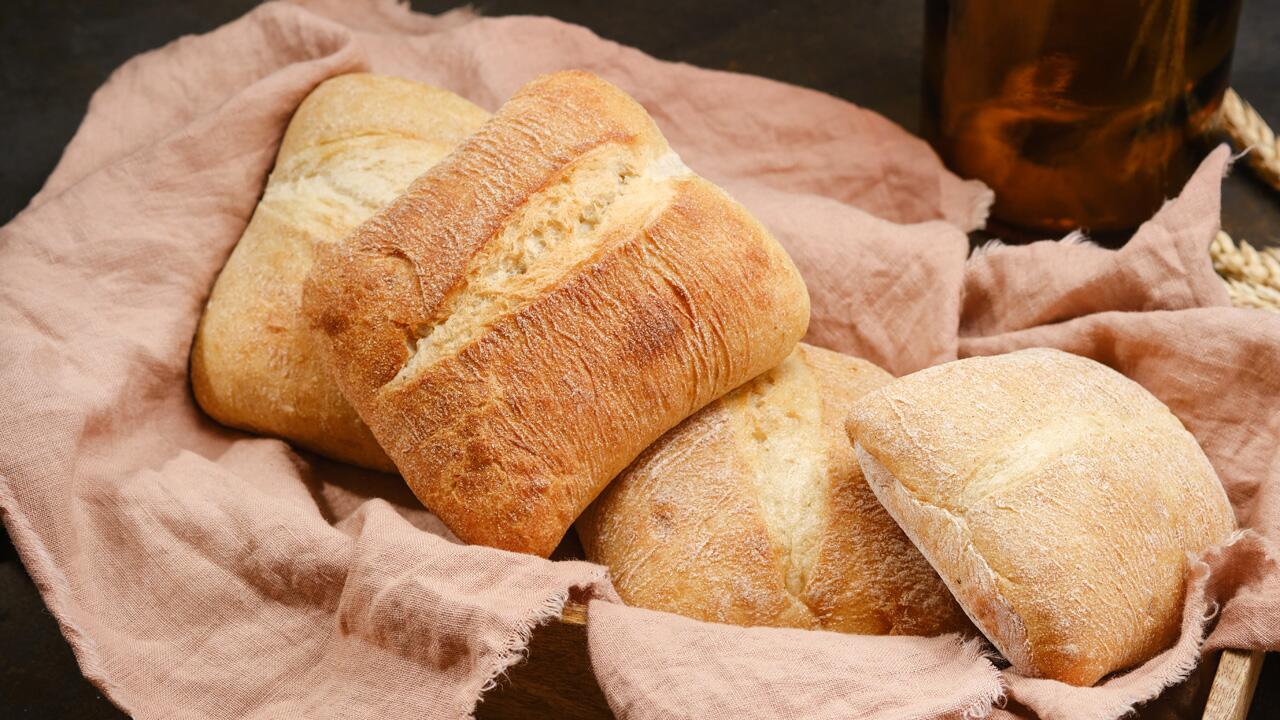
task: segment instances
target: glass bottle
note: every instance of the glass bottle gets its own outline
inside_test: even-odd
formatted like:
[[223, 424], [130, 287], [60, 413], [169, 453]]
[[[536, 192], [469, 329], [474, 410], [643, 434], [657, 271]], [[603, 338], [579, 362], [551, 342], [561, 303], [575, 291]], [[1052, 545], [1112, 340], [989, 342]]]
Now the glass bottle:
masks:
[[927, 0], [924, 115], [923, 128], [945, 162], [959, 175], [983, 180], [995, 190], [994, 220], [1030, 232], [1058, 234], [1081, 227], [1099, 233], [1131, 229], [1152, 215], [1188, 178], [1204, 149], [1196, 140], [1211, 119], [1227, 85], [1241, 0]]

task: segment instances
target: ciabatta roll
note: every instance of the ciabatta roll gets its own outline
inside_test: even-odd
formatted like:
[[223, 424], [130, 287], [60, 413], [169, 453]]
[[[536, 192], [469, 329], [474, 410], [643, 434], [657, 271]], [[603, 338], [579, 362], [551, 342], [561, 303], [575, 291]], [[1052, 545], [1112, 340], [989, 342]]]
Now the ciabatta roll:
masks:
[[781, 361], [806, 331], [808, 295], [792, 261], [763, 227], [727, 195], [683, 166], [643, 109], [623, 92], [589, 73], [563, 72], [541, 77], [520, 90], [490, 122], [392, 204], [322, 255], [309, 276], [305, 304], [314, 326], [327, 338], [340, 387], [423, 503], [465, 541], [546, 556], [597, 493], [647, 445], [700, 407]]

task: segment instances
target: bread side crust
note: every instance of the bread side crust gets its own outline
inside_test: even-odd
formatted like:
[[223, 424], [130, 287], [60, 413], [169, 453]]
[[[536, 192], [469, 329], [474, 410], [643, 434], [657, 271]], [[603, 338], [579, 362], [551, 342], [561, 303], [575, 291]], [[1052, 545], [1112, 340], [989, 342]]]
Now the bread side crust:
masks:
[[974, 545], [972, 535], [963, 519], [941, 507], [922, 501], [896, 479], [891, 472], [859, 443], [855, 443], [854, 450], [870, 488], [919, 551], [934, 568], [969, 618], [1012, 665], [1036, 677], [1024, 622], [1001, 592], [999, 576]]

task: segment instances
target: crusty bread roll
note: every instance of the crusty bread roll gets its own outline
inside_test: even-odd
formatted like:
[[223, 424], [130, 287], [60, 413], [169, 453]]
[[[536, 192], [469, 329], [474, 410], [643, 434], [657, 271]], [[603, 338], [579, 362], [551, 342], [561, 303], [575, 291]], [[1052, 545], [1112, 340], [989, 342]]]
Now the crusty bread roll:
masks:
[[300, 105], [288, 127], [263, 196], [251, 220], [215, 284], [197, 332], [191, 356], [191, 376], [196, 399], [208, 414], [225, 425], [284, 438], [333, 458], [392, 472], [395, 468], [329, 377], [315, 338], [301, 314], [302, 287], [317, 245], [336, 241], [406, 189], [410, 183], [484, 122], [488, 114], [449, 92], [405, 80], [362, 74], [338, 76], [319, 85]]
[[1204, 453], [1174, 415], [1144, 388], [1097, 362], [1053, 350], [1033, 349], [1001, 356], [966, 359], [916, 372], [864, 397], [854, 408], [847, 427], [860, 463], [875, 494], [939, 572], [971, 618], [1021, 674], [1090, 686], [1107, 674], [1139, 664], [1172, 644], [1179, 631], [1187, 557], [1226, 539], [1235, 521], [1224, 491]]
[[802, 344], [782, 364], [705, 408], [660, 438], [609, 486], [576, 524], [589, 560], [609, 566], [615, 588], [628, 604], [731, 624], [816, 628], [862, 634], [937, 634], [971, 627], [944, 584], [880, 505], [864, 480], [842, 426], [850, 405], [862, 395], [892, 381], [889, 374], [869, 362]]
[[538, 78], [519, 91], [488, 124], [378, 215], [322, 254], [308, 279], [304, 309], [329, 342], [338, 383], [420, 499], [464, 541], [546, 556], [595, 495], [647, 445], [697, 409], [781, 361], [806, 331], [808, 295], [793, 262], [762, 226], [720, 190], [685, 169], [641, 106], [612, 85], [586, 72], [562, 72]]

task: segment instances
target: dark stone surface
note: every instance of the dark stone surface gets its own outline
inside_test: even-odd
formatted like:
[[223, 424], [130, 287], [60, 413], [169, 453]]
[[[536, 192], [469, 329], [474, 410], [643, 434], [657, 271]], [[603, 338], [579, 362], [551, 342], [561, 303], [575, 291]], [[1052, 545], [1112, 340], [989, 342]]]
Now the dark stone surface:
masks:
[[[577, 0], [480, 0], [474, 5], [485, 14], [547, 14], [588, 26], [605, 37], [641, 48], [656, 57], [765, 76], [822, 90], [876, 110], [914, 131], [918, 122], [923, 3], [898, 0], [690, 0], [686, 2], [620, 4]], [[52, 169], [82, 117], [92, 92], [127, 58], [187, 34], [205, 32], [239, 16], [257, 4], [252, 0], [206, 0], [194, 4], [163, 0], [5, 0], [0, 3], [0, 137], [5, 138], [6, 156], [0, 164], [0, 224], [23, 208]], [[0, 539], [0, 718], [115, 718], [124, 716], [81, 676], [70, 651], [20, 563], [6, 535]], [[1246, 0], [1231, 84], [1268, 118], [1280, 121], [1280, 0]], [[1280, 196], [1238, 171], [1226, 181], [1223, 224], [1232, 234], [1267, 244], [1280, 244]], [[1280, 665], [1274, 655], [1268, 660], [1250, 719], [1280, 717]], [[453, 2], [413, 2], [416, 9], [435, 12], [449, 8]]]

